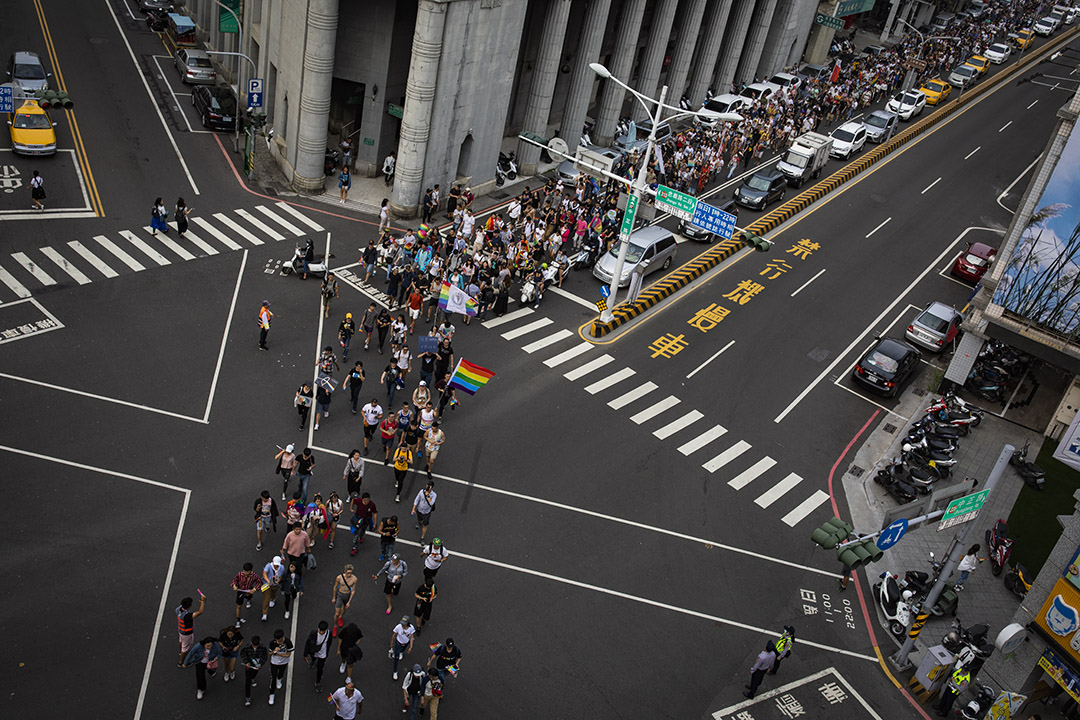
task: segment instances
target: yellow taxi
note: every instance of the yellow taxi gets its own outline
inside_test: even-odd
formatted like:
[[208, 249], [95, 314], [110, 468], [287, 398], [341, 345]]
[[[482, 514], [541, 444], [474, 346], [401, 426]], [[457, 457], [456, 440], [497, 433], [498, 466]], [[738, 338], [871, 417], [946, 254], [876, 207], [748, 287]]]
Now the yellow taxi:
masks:
[[56, 153], [55, 123], [51, 121], [46, 111], [34, 100], [26, 100], [8, 120], [13, 152], [26, 155], [50, 155]]
[[919, 89], [926, 97], [926, 104], [931, 105], [935, 105], [939, 104], [948, 98], [951, 92], [952, 86], [948, 83], [939, 79], [935, 79], [925, 82]]
[[976, 55], [968, 59], [964, 64], [968, 65], [976, 69], [980, 75], [985, 74], [989, 67], [990, 63], [988, 59], [982, 56]]
[[1019, 49], [1027, 49], [1034, 41], [1034, 34], [1032, 30], [1026, 29], [1020, 31], [1011, 37]]

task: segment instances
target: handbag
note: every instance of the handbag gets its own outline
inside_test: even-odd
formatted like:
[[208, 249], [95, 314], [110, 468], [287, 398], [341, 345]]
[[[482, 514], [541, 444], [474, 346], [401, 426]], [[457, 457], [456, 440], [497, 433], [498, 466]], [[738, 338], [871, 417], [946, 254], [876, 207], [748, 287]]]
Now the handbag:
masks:
[[317, 563], [314, 556], [312, 552], [307, 552], [305, 562], [307, 570], [313, 570], [317, 568]]

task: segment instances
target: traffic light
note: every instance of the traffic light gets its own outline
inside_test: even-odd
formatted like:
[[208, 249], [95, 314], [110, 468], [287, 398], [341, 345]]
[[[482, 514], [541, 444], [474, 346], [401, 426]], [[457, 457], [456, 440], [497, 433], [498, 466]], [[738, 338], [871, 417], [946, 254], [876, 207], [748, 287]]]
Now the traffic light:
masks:
[[745, 242], [750, 246], [754, 247], [756, 251], [764, 252], [768, 251], [771, 247], [773, 243], [761, 236], [748, 230], [744, 230], [743, 235]]
[[47, 90], [37, 90], [34, 94], [40, 106], [45, 109], [52, 107], [61, 107], [67, 109], [72, 108], [74, 104], [67, 93], [63, 91]]
[[834, 549], [839, 544], [845, 541], [853, 531], [853, 527], [835, 516], [821, 527], [813, 531], [811, 538], [816, 544], [825, 549]]
[[876, 546], [876, 542], [872, 537], [855, 541], [837, 549], [837, 559], [847, 567], [851, 569], [857, 569], [870, 563], [880, 561], [884, 553]]
[[249, 124], [254, 128], [258, 129], [266, 125], [267, 119], [267, 114], [260, 112], [254, 112], [249, 115]]

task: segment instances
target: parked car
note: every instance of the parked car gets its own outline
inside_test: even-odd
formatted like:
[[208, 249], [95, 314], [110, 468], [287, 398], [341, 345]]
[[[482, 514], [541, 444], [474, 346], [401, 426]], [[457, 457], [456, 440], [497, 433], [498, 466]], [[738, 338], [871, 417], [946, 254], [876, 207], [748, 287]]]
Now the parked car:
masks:
[[846, 159], [863, 148], [867, 138], [866, 128], [861, 122], [851, 121], [842, 125], [831, 133], [833, 142], [830, 154], [834, 158]]
[[924, 83], [918, 90], [926, 97], [926, 104], [931, 105], [937, 105], [945, 101], [951, 93], [952, 86], [943, 80], [937, 79], [933, 79]]
[[776, 87], [768, 83], [753, 83], [745, 87], [739, 95], [749, 99], [752, 102], [759, 101], [766, 102], [776, 91]]
[[226, 86], [198, 86], [193, 89], [191, 95], [192, 103], [200, 117], [203, 127], [230, 130], [236, 128], [236, 119], [237, 105], [236, 98], [231, 88]]
[[1023, 29], [1009, 36], [1017, 46], [1019, 48], [1023, 50], [1029, 47], [1034, 41], [1034, 32], [1030, 29]]
[[52, 74], [46, 72], [37, 54], [29, 51], [17, 51], [10, 56], [7, 68], [7, 76], [14, 85], [26, 92], [32, 92], [48, 89], [48, 79]]
[[[576, 167], [574, 159], [565, 159], [557, 168], [558, 179], [562, 185], [570, 187], [575, 186], [581, 171]], [[585, 149], [609, 157], [616, 165], [623, 154], [614, 149], [594, 145], [590, 145]]]
[[144, 13], [155, 10], [159, 10], [167, 12], [172, 12], [174, 9], [174, 4], [173, 0], [139, 0], [138, 5], [139, 10]]
[[[714, 242], [718, 236], [708, 231], [691, 224], [691, 222], [680, 220], [678, 227], [678, 232], [688, 239], [710, 243]], [[733, 198], [720, 203], [717, 207], [722, 210], [738, 217], [738, 207]]]
[[889, 139], [896, 130], [899, 120], [899, 116], [894, 113], [880, 110], [872, 111], [863, 121], [863, 124], [866, 132], [867, 140], [874, 143], [880, 143]]
[[1056, 28], [1056, 25], [1052, 18], [1047, 17], [1043, 17], [1036, 22], [1032, 28], [1035, 33], [1042, 36], [1048, 36], [1052, 34]]
[[994, 43], [986, 50], [985, 55], [993, 64], [1003, 64], [1009, 57], [1012, 51], [1011, 47], [1005, 43]]
[[[646, 120], [640, 124], [636, 126], [636, 138], [631, 139], [624, 135], [618, 136], [614, 142], [614, 148], [628, 154], [638, 151], [644, 150], [648, 143], [648, 138], [652, 128], [652, 120]], [[662, 121], [657, 127], [655, 139], [658, 144], [670, 137], [673, 133], [671, 126], [666, 122]]]
[[808, 64], [802, 66], [797, 74], [806, 81], [817, 79], [818, 80], [824, 80], [830, 76], [831, 72], [831, 68], [825, 66], [813, 64]]
[[986, 57], [979, 55], [975, 55], [968, 59], [965, 64], [973, 67], [982, 75], [986, 73], [990, 65], [989, 61]]
[[926, 96], [921, 92], [917, 90], [909, 90], [903, 91], [894, 96], [887, 104], [886, 109], [891, 112], [896, 113], [901, 120], [907, 121], [920, 114], [926, 106]]
[[886, 396], [893, 397], [898, 394], [904, 382], [909, 379], [918, 365], [922, 355], [916, 348], [904, 341], [891, 338], [879, 338], [855, 366], [852, 375], [855, 380]]
[[787, 183], [785, 174], [773, 168], [758, 171], [744, 182], [734, 193], [734, 201], [746, 207], [759, 210], [764, 210], [770, 202], [783, 200], [786, 194]]
[[[629, 245], [619, 283], [619, 287], [629, 285], [634, 268], [642, 267], [645, 275], [671, 266], [677, 251], [677, 245], [673, 232], [657, 225], [653, 225], [632, 233], [628, 241]], [[593, 268], [593, 275], [605, 283], [610, 283], [614, 275], [619, 250], [614, 247], [598, 259]]]
[[720, 115], [731, 113], [738, 113], [751, 102], [747, 98], [732, 94], [720, 94], [707, 101], [695, 119], [695, 123], [708, 127], [715, 126]]
[[186, 84], [205, 84], [212, 85], [216, 83], [216, 72], [209, 54], [205, 51], [192, 48], [180, 48], [176, 50], [175, 64], [180, 74], [182, 82]]
[[973, 67], [966, 64], [962, 64], [953, 69], [947, 78], [948, 82], [952, 85], [963, 89], [975, 84], [979, 76], [978, 71]]
[[51, 155], [56, 153], [57, 145], [55, 130], [55, 123], [51, 121], [45, 109], [41, 108], [36, 100], [26, 100], [17, 108], [16, 112], [8, 116], [9, 131], [13, 153], [25, 155]]
[[802, 81], [798, 76], [782, 72], [776, 74], [770, 78], [768, 82], [783, 88], [794, 87], [798, 87]]
[[978, 243], [969, 243], [968, 247], [958, 255], [951, 269], [951, 274], [977, 284], [986, 272], [996, 256], [997, 250], [989, 245]]
[[915, 318], [906, 331], [905, 336], [909, 341], [935, 352], [941, 352], [959, 337], [962, 319], [962, 314], [954, 308], [941, 302], [933, 302]]

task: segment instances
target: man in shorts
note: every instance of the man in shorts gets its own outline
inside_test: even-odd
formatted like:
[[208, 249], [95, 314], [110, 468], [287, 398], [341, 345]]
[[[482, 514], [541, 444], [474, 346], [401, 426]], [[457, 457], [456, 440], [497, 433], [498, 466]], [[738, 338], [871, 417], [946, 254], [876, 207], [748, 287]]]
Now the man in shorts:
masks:
[[433, 508], [438, 494], [434, 490], [434, 481], [429, 481], [424, 489], [420, 490], [414, 500], [413, 506], [410, 514], [416, 518], [415, 528], [421, 529], [421, 541], [425, 537]]
[[434, 421], [431, 428], [425, 434], [425, 449], [427, 457], [427, 462], [426, 469], [428, 478], [432, 479], [432, 469], [442, 444], [445, 442], [445, 435], [440, 426], [440, 421]]
[[381, 442], [384, 453], [384, 464], [389, 466], [390, 462], [391, 453], [397, 433], [398, 425], [395, 413], [384, 418], [380, 424], [380, 428]]
[[363, 416], [364, 426], [364, 445], [363, 454], [367, 457], [370, 438], [374, 437], [384, 415], [383, 410], [379, 404], [377, 398], [373, 398], [370, 403], [364, 406], [361, 411]]
[[409, 333], [412, 334], [415, 330], [415, 323], [419, 317], [423, 301], [423, 295], [419, 287], [414, 283], [408, 296], [407, 303], [408, 307], [409, 325]]
[[395, 553], [384, 564], [380, 570], [372, 576], [376, 583], [380, 574], [386, 574], [383, 591], [386, 596], [387, 604], [386, 615], [392, 614], [392, 597], [399, 594], [403, 578], [408, 574], [408, 567], [406, 562], [402, 560], [399, 554]]
[[[364, 334], [364, 349], [367, 350], [369, 346], [372, 334], [375, 328], [375, 319], [378, 314], [375, 303], [373, 301], [362, 317], [361, 322], [361, 328]], [[370, 273], [370, 265], [369, 267], [369, 275]]]
[[338, 672], [346, 674], [346, 682], [351, 682], [351, 676], [353, 665], [361, 659], [363, 654], [357, 643], [363, 637], [363, 633], [355, 623], [350, 623], [337, 632], [338, 644], [337, 651], [341, 664]]
[[252, 596], [255, 590], [261, 586], [262, 581], [258, 574], [253, 571], [253, 565], [250, 561], [242, 565], [242, 570], [236, 574], [232, 580], [232, 588], [236, 593], [236, 616], [235, 627], [239, 628], [244, 621], [241, 615], [242, 607], [250, 608]]
[[344, 625], [343, 618], [344, 613], [348, 608], [354, 595], [356, 584], [356, 579], [353, 573], [353, 565], [346, 563], [342, 573], [337, 576], [334, 583], [332, 601], [335, 607], [334, 624], [334, 635]]
[[334, 298], [339, 296], [340, 292], [338, 284], [333, 272], [327, 272], [326, 276], [322, 283], [321, 287], [322, 301], [324, 309], [324, 317], [329, 317], [331, 303]]
[[434, 538], [431, 544], [424, 546], [421, 553], [424, 561], [424, 576], [426, 581], [433, 583], [435, 577], [440, 569], [443, 562], [447, 559], [449, 554], [442, 542], [440, 538]]
[[418, 587], [414, 594], [416, 601], [414, 609], [414, 622], [416, 629], [416, 636], [420, 635], [424, 624], [430, 620], [433, 601], [437, 596], [436, 588], [433, 580], [425, 579], [422, 585]]

